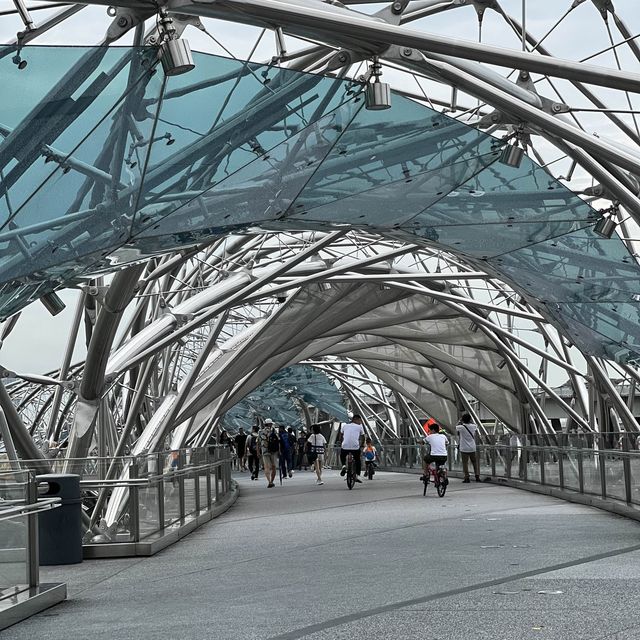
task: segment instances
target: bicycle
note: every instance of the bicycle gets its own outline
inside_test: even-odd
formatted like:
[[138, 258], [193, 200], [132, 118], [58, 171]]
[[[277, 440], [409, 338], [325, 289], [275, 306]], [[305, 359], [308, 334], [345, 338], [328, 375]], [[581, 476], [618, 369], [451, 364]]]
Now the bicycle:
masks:
[[351, 490], [355, 484], [356, 480], [355, 462], [353, 454], [349, 453], [346, 458], [346, 479], [347, 485], [349, 490]]
[[375, 472], [374, 469], [375, 466], [373, 460], [365, 460], [365, 466], [366, 464], [365, 472], [365, 476], [371, 481]]
[[433, 483], [439, 497], [444, 497], [448, 483], [448, 476], [446, 468], [444, 465], [438, 465], [436, 469], [432, 467], [431, 462], [428, 467], [428, 473], [422, 477], [424, 487], [423, 490], [423, 496], [426, 496], [427, 487], [429, 483], [430, 477], [433, 477]]

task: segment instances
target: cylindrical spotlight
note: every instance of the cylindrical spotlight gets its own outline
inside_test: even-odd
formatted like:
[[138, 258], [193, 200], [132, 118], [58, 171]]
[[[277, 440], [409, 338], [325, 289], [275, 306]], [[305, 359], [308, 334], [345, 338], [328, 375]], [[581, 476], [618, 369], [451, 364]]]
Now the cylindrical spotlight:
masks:
[[161, 60], [165, 75], [172, 76], [183, 74], [195, 68], [188, 41], [184, 39], [173, 39], [164, 41], [160, 46]]
[[391, 97], [390, 84], [378, 81], [377, 81], [368, 84], [366, 87], [365, 100], [366, 98], [366, 110], [384, 110], [391, 107]]
[[615, 230], [618, 224], [610, 217], [601, 217], [596, 223], [593, 228], [593, 231], [602, 238], [609, 239], [612, 237]]
[[515, 168], [520, 167], [524, 153], [524, 149], [515, 145], [506, 145], [503, 149], [499, 161], [504, 165]]
[[40, 300], [49, 313], [53, 316], [57, 315], [64, 310], [66, 306], [59, 296], [55, 292], [51, 292], [42, 296]]

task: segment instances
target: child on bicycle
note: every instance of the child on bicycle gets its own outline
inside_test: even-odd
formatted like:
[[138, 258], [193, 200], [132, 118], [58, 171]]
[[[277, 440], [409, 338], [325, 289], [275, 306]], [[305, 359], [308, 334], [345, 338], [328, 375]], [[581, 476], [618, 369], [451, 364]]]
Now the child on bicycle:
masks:
[[430, 426], [430, 434], [424, 438], [426, 450], [423, 456], [423, 475], [419, 480], [429, 482], [429, 467], [431, 463], [435, 463], [436, 468], [441, 465], [446, 465], [447, 461], [449, 440], [443, 433], [440, 433], [440, 427], [436, 422]]
[[[367, 437], [365, 441], [365, 447], [363, 451], [363, 456], [368, 469], [368, 465], [373, 465], [374, 469], [377, 465], [374, 463], [377, 459], [377, 449], [373, 446], [371, 438]], [[372, 468], [371, 477], [374, 472]]]

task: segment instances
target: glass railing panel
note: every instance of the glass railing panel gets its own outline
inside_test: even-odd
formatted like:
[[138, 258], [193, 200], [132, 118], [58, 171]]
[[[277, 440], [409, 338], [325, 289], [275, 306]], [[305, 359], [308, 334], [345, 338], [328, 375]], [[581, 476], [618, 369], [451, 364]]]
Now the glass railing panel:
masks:
[[529, 448], [523, 452], [526, 460], [527, 477], [527, 481], [537, 483], [541, 483], [540, 460], [540, 451], [536, 448]]
[[452, 455], [450, 455], [451, 463], [451, 469], [455, 471], [462, 471], [462, 463], [461, 456], [459, 450], [455, 448]]
[[631, 495], [631, 501], [633, 504], [640, 505], [640, 453], [630, 454], [630, 473]]
[[601, 454], [604, 459], [606, 484], [606, 492], [607, 498], [613, 498], [621, 500], [626, 500], [624, 473], [624, 466], [622, 457], [614, 453]]
[[495, 453], [495, 466], [496, 476], [501, 477], [505, 477], [507, 474], [507, 456], [510, 453], [503, 448], [496, 448]]
[[579, 474], [579, 465], [578, 454], [575, 449], [565, 449], [563, 453], [563, 463], [564, 487], [567, 489], [578, 491], [580, 490]]
[[140, 487], [138, 490], [138, 504], [139, 526], [139, 532], [140, 538], [156, 533], [160, 528], [158, 494], [157, 488], [154, 484], [147, 487]]
[[584, 486], [584, 493], [601, 496], [602, 491], [600, 471], [600, 466], [598, 456], [595, 452], [587, 450], [582, 450], [583, 462]]
[[[480, 475], [486, 476], [492, 474], [492, 451], [490, 447], [488, 447], [483, 450], [477, 450], [476, 455], [478, 462], [480, 471]], [[469, 470], [470, 476], [474, 475], [473, 465], [469, 460]]]
[[168, 526], [180, 518], [180, 507], [178, 479], [177, 478], [172, 480], [165, 480], [164, 487], [164, 522], [165, 526]]
[[0, 600], [26, 588], [28, 584], [28, 565], [27, 548], [28, 544], [27, 515], [0, 520]]
[[549, 486], [560, 487], [560, 465], [559, 460], [561, 453], [558, 449], [547, 449], [544, 453], [544, 484]]
[[206, 509], [208, 508], [207, 495], [207, 481], [206, 474], [199, 474], [197, 477], [197, 485], [199, 488], [199, 506], [200, 510]]
[[195, 479], [193, 476], [189, 477], [185, 476], [184, 481], [184, 495], [185, 507], [184, 511], [185, 515], [190, 514], [196, 511], [196, 504], [195, 489], [196, 491]]

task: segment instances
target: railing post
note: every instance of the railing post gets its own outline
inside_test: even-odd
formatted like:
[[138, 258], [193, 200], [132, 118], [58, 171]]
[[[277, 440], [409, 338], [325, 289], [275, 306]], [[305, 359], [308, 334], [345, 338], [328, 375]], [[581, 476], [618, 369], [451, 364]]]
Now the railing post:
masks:
[[158, 514], [160, 531], [165, 528], [165, 512], [164, 489], [164, 473], [163, 454], [159, 452], [156, 455], [156, 475], [158, 476], [157, 483]]
[[538, 450], [538, 461], [540, 469], [540, 481], [541, 485], [545, 485], [545, 451], [541, 446]]
[[582, 449], [578, 449], [577, 452], [578, 471], [579, 479], [579, 490], [582, 495], [584, 492], [584, 477], [583, 460]]
[[560, 489], [564, 489], [564, 452], [562, 448], [558, 448], [558, 462], [559, 482]]
[[207, 504], [207, 509], [210, 510], [212, 503], [211, 480], [211, 472], [210, 474], [211, 469], [210, 467], [211, 463], [209, 462], [207, 466], [206, 479]]
[[520, 462], [522, 469], [522, 480], [527, 483], [528, 475], [529, 451], [528, 447], [523, 444], [521, 451], [521, 462]]
[[129, 479], [133, 481], [129, 489], [130, 532], [134, 542], [139, 542], [140, 534], [139, 509], [139, 490], [137, 484], [135, 484], [139, 476], [138, 471], [138, 460], [134, 457], [131, 462], [129, 470]]
[[601, 491], [601, 497], [605, 500], [607, 496], [606, 491], [606, 470], [605, 455], [603, 451], [599, 449], [598, 456], [600, 469]]
[[490, 453], [491, 465], [491, 469], [492, 477], [496, 477], [496, 447], [495, 445], [491, 445]]
[[627, 504], [631, 504], [632, 500], [631, 471], [629, 448], [629, 434], [625, 433], [622, 440], [623, 452], [623, 470], [624, 476], [625, 498]]
[[200, 501], [200, 479], [199, 472], [196, 470], [192, 472], [194, 475], [194, 482], [193, 482], [195, 494], [195, 512], [197, 513], [201, 510]]
[[[27, 573], [26, 578], [30, 588], [34, 588], [38, 586], [39, 582], [39, 550], [37, 513], [31, 513], [26, 516], [27, 520]], [[37, 482], [33, 473], [29, 473], [29, 477], [27, 485], [26, 500], [28, 505], [36, 503], [38, 498], [37, 491]]]
[[180, 519], [184, 519], [185, 515], [185, 495], [184, 478], [183, 471], [185, 459], [184, 458], [184, 450], [180, 450], [178, 460], [178, 468], [179, 474], [178, 478], [179, 500], [179, 513]]

